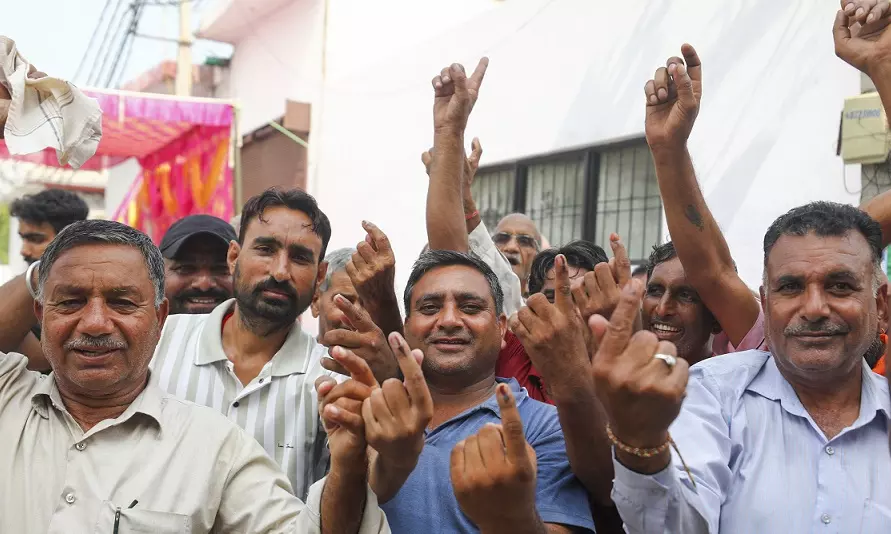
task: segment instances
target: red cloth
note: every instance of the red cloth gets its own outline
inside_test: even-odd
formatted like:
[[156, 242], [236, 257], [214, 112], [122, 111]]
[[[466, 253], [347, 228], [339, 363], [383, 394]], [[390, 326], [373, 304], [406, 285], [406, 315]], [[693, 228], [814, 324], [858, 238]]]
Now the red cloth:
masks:
[[221, 334], [224, 329], [227, 322], [231, 319], [234, 314], [234, 309], [228, 311], [224, 316], [221, 323]]
[[541, 375], [533, 365], [518, 337], [509, 331], [505, 336], [506, 344], [500, 352], [496, 365], [495, 373], [497, 377], [506, 378], [514, 378], [527, 390], [529, 397], [546, 403], [553, 404], [547, 396]]

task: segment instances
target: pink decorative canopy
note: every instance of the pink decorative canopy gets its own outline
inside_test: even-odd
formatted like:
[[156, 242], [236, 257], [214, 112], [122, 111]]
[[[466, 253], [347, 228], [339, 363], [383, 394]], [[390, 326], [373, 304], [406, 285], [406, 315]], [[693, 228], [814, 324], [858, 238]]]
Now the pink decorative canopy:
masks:
[[[114, 166], [130, 158], [137, 158], [144, 171], [135, 181], [124, 201], [114, 213], [113, 218], [139, 228], [158, 242], [171, 223], [185, 216], [197, 213], [208, 213], [228, 220], [232, 215], [232, 170], [228, 164], [234, 114], [233, 106], [229, 102], [210, 99], [187, 98], [183, 99], [162, 95], [89, 89], [83, 92], [98, 101], [103, 114], [102, 137], [95, 155], [80, 168], [88, 170], [99, 170]], [[10, 156], [4, 143], [0, 142], [0, 158], [10, 158], [59, 167], [54, 149], [26, 156]]]

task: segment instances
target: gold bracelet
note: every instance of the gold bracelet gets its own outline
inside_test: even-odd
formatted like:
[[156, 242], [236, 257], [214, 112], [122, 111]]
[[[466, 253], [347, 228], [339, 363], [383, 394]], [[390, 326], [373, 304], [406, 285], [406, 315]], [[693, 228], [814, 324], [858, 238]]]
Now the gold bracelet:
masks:
[[695, 480], [689, 467], [683, 458], [677, 445], [669, 434], [666, 442], [660, 446], [655, 448], [644, 448], [632, 447], [620, 441], [612, 431], [610, 424], [606, 424], [606, 433], [608, 438], [615, 447], [622, 451], [635, 456], [643, 458], [650, 458], [659, 454], [671, 447], [675, 450], [688, 477], [694, 488], [696, 488]]
[[611, 426], [607, 423], [606, 428], [607, 437], [615, 447], [624, 452], [642, 458], [650, 458], [666, 451], [671, 445], [672, 442], [670, 434], [667, 441], [658, 447], [654, 448], [646, 448], [632, 447], [622, 442], [616, 437], [612, 431]]

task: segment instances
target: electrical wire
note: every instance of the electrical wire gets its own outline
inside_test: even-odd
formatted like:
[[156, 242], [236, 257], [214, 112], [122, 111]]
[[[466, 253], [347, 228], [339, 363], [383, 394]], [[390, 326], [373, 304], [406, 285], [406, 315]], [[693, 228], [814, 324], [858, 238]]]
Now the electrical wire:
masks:
[[106, 14], [111, 4], [112, 0], [106, 0], [105, 4], [88, 43], [87, 47], [74, 75], [73, 75], [72, 80], [77, 80], [86, 63], [98, 35]]
[[114, 11], [107, 27], [105, 36], [95, 59], [96, 59], [87, 81], [87, 85], [98, 85], [109, 63], [110, 55], [114, 43], [119, 40], [124, 27], [124, 21], [129, 10], [120, 11], [120, 8], [125, 4], [125, 0], [118, 0]]
[[[106, 82], [106, 87], [110, 87], [117, 72], [117, 80], [114, 84], [118, 85], [132, 53], [133, 43], [143, 12], [145, 5], [145, 0], [135, 0], [130, 7], [132, 14], [129, 27], [121, 43], [121, 47], [116, 55]], [[117, 69], [121, 59], [125, 57], [124, 61], [119, 72]]]

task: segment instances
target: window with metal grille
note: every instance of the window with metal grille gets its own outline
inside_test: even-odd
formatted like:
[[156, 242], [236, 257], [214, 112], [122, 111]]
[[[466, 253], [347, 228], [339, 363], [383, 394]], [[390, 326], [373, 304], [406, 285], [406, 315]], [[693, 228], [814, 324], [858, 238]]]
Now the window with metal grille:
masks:
[[650, 153], [644, 139], [618, 145], [583, 149], [479, 169], [471, 190], [482, 218], [491, 232], [503, 216], [513, 212], [524, 212], [534, 220], [543, 236], [555, 247], [576, 239], [586, 239], [599, 245], [609, 252], [609, 235], [614, 231], [621, 236], [634, 263], [641, 262], [648, 257], [652, 246], [658, 243], [661, 235], [662, 206]]

